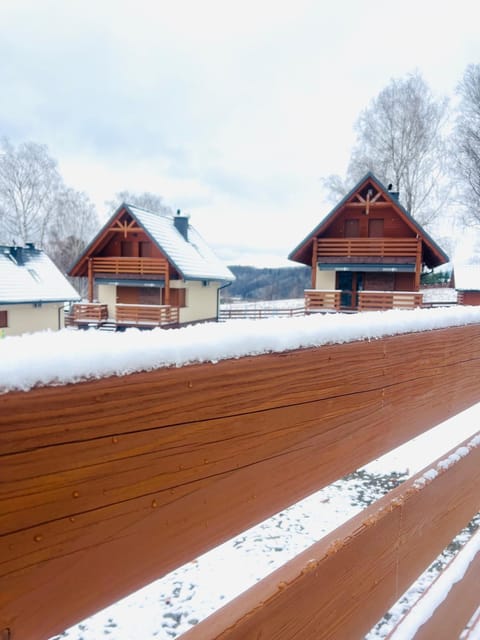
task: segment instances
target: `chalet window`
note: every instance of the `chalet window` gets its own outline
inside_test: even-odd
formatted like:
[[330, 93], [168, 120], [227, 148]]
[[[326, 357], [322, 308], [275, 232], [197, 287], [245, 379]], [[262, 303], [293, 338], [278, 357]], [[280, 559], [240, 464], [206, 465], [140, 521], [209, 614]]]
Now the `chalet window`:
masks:
[[379, 238], [384, 237], [384, 218], [369, 218], [368, 223], [368, 236], [370, 237]]
[[152, 247], [151, 243], [147, 241], [140, 241], [139, 244], [139, 256], [142, 257], [151, 257], [152, 255], [152, 250], [151, 252]]
[[122, 241], [121, 244], [121, 256], [124, 257], [136, 257], [136, 243], [135, 243], [131, 241]]
[[172, 288], [170, 291], [170, 305], [177, 307], [186, 307], [186, 288]]
[[7, 328], [8, 326], [8, 311], [6, 310], [0, 310], [0, 328]]
[[345, 221], [344, 234], [346, 238], [355, 238], [360, 236], [360, 224], [359, 219], [355, 218], [347, 218]]

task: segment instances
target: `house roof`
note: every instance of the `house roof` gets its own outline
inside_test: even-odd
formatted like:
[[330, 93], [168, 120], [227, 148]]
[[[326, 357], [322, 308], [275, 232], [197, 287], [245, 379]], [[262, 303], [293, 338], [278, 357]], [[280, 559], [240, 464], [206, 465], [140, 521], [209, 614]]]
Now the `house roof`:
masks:
[[81, 299], [78, 293], [46, 254], [42, 251], [31, 246], [25, 247], [0, 245], [0, 304], [12, 304], [42, 302], [54, 302], [77, 301]]
[[71, 270], [72, 274], [78, 275], [83, 263], [92, 252], [112, 223], [123, 211], [127, 212], [146, 233], [175, 268], [183, 279], [190, 280], [204, 280], [233, 281], [235, 277], [228, 267], [222, 263], [192, 225], [187, 220], [187, 240], [180, 232], [175, 225], [173, 215], [155, 212], [129, 204], [123, 203], [114, 213], [89, 245]]
[[373, 183], [382, 193], [385, 198], [408, 225], [422, 239], [424, 251], [424, 259], [427, 265], [431, 268], [445, 263], [449, 261], [449, 257], [422, 227], [401, 204], [373, 173], [368, 172], [321, 221], [300, 243], [288, 256], [288, 259], [310, 265], [311, 263], [312, 245], [311, 240], [322, 233], [349, 200], [369, 182]]
[[480, 291], [480, 264], [474, 264], [470, 265], [455, 265], [453, 270], [455, 286], [456, 289], [462, 291]]

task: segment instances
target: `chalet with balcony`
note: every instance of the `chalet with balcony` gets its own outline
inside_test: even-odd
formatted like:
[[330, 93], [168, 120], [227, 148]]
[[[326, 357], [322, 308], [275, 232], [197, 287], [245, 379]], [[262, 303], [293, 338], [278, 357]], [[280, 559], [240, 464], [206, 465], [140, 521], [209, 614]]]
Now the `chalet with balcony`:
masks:
[[133, 326], [148, 328], [157, 326], [170, 327], [218, 319], [218, 292], [221, 287], [234, 280], [234, 275], [216, 256], [189, 222], [189, 218], [178, 211], [176, 216], [157, 213], [125, 203], [119, 207], [93, 240], [69, 272], [71, 276], [88, 278], [88, 302], [73, 306], [72, 322], [79, 326], [108, 325], [118, 328]]
[[64, 326], [64, 305], [80, 300], [80, 296], [48, 256], [41, 250], [30, 243], [25, 246], [14, 246], [0, 245], [0, 338], [10, 336], [47, 330], [61, 330]]
[[448, 262], [449, 258], [437, 244], [400, 204], [398, 194], [389, 190], [372, 174], [368, 173], [291, 253], [289, 259], [312, 267], [311, 289], [305, 291], [305, 302], [307, 311], [355, 311], [421, 307], [420, 278], [424, 266], [430, 269]]

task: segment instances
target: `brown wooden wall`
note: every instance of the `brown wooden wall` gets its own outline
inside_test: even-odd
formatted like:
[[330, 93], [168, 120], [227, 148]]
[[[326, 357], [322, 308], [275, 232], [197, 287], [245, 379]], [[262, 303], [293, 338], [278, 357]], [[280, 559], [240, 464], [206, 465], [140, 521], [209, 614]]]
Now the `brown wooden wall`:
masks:
[[[12, 640], [41, 640], [54, 634], [356, 468], [480, 400], [480, 326], [467, 326], [290, 352], [196, 365], [0, 395], [0, 630], [9, 629]], [[423, 512], [426, 533], [417, 556], [406, 564], [402, 585], [451, 533], [461, 528], [479, 508], [478, 456], [471, 455], [421, 500], [411, 495], [412, 510], [400, 512], [384, 501], [385, 511], [397, 514], [380, 519], [384, 528], [369, 529], [361, 547], [370, 563], [364, 570], [364, 581], [374, 558], [384, 557], [378, 546], [383, 530], [388, 548], [398, 540], [398, 514], [403, 513], [414, 523]], [[366, 615], [358, 604], [355, 625], [364, 625], [388, 605], [385, 597]], [[392, 597], [391, 580], [399, 576], [388, 569], [379, 591]], [[312, 571], [325, 584], [331, 583], [329, 562]], [[351, 566], [355, 547], [341, 544], [347, 554], [335, 570]], [[337, 534], [339, 540], [356, 540], [355, 524]], [[411, 556], [417, 529], [412, 525], [405, 553]], [[290, 635], [266, 636], [278, 638], [310, 637], [287, 625]], [[306, 588], [287, 592], [301, 599], [311, 583], [301, 580]], [[213, 637], [210, 627], [205, 633], [200, 626], [197, 638]], [[402, 491], [396, 498], [407, 501]]]
[[459, 303], [465, 305], [469, 305], [476, 306], [480, 305], [480, 291], [464, 291], [459, 293]]
[[415, 237], [415, 233], [400, 217], [389, 203], [384, 206], [375, 206], [367, 216], [362, 209], [346, 205], [343, 211], [339, 213], [321, 236], [327, 238], [341, 238], [345, 237], [345, 221], [348, 219], [356, 219], [359, 221], [360, 237], [368, 237], [368, 226], [370, 218], [380, 219], [384, 220], [383, 226], [384, 230], [383, 237], [394, 238], [408, 238]]

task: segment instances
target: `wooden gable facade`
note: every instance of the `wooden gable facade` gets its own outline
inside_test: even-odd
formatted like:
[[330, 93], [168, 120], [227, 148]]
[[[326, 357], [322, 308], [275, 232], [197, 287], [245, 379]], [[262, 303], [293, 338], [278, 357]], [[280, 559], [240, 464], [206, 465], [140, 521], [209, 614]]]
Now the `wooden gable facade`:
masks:
[[[217, 316], [217, 299], [216, 290], [221, 282], [206, 276], [203, 281], [187, 282], [185, 276], [159, 244], [158, 240], [139, 220], [139, 208], [122, 205], [90, 244], [70, 271], [71, 276], [88, 278], [88, 302], [75, 305], [72, 321], [78, 326], [95, 324], [99, 325], [114, 324], [116, 328], [131, 326], [176, 326], [198, 321], [215, 320]], [[188, 216], [163, 216], [163, 228], [168, 223], [183, 243], [187, 244]], [[144, 214], [156, 218], [162, 215], [143, 210]], [[197, 290], [201, 285], [203, 289], [200, 296]], [[169, 229], [166, 234], [168, 243], [168, 234], [173, 232]]]
[[448, 257], [401, 205], [397, 195], [384, 187], [373, 174], [367, 174], [354, 188], [302, 242], [290, 255], [290, 259], [311, 266], [312, 272], [312, 286], [306, 293], [306, 306], [310, 309], [330, 309], [350, 311], [392, 308], [407, 308], [421, 305], [420, 278], [424, 266], [432, 268], [448, 261]]

